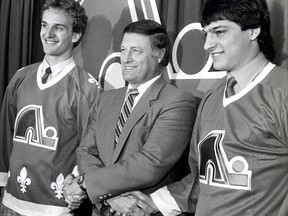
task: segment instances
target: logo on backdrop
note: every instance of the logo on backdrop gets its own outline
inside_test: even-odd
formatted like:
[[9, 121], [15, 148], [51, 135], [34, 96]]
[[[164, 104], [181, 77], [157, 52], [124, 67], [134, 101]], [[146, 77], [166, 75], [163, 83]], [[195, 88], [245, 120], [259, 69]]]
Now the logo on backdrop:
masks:
[[85, 0], [76, 0], [74, 1], [78, 2], [81, 6]]
[[[212, 67], [212, 60], [210, 56], [207, 56], [202, 47], [200, 48], [195, 48], [195, 52], [198, 54], [194, 57], [186, 56], [186, 66], [183, 66], [183, 54], [184, 55], [194, 50], [191, 46], [192, 42], [197, 36], [202, 35], [202, 28], [200, 22], [195, 22], [189, 24], [182, 29], [177, 35], [175, 40], [172, 45], [172, 59], [171, 63], [167, 67], [167, 73], [170, 79], [176, 80], [207, 79], [219, 79], [223, 77], [227, 73], [223, 72], [210, 71]], [[120, 52], [115, 52], [106, 57], [106, 58], [102, 64], [99, 75], [99, 80], [102, 86], [106, 89], [105, 83], [107, 83], [114, 88], [119, 88], [125, 86], [125, 82], [122, 77], [121, 73]], [[129, 11], [131, 18], [132, 22], [145, 18], [146, 19], [151, 19], [161, 24], [160, 18], [155, 0], [149, 0], [145, 1], [141, 0], [127, 0]], [[203, 61], [201, 68], [191, 65], [191, 60], [188, 58], [193, 58], [194, 62], [199, 60], [194, 58], [201, 58], [200, 61]], [[199, 49], [205, 54], [202, 56], [197, 53]], [[199, 42], [197, 40], [198, 44], [195, 45], [199, 46]], [[180, 52], [182, 56], [178, 56]], [[115, 73], [115, 71], [119, 71], [119, 73]]]

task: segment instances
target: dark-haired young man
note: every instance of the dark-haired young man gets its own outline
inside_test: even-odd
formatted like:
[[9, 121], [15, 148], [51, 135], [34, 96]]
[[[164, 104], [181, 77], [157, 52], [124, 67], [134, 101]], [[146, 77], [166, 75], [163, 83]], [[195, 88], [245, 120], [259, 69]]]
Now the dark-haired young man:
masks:
[[[168, 182], [175, 181], [175, 165], [189, 143], [196, 114], [196, 101], [192, 94], [182, 91], [167, 83], [161, 75], [168, 63], [171, 52], [169, 39], [165, 28], [155, 21], [149, 20], [141, 20], [130, 24], [124, 29], [121, 47], [121, 61], [123, 78], [129, 83], [128, 87], [102, 92], [94, 108], [90, 111], [88, 126], [77, 152], [81, 176], [70, 185], [65, 186], [66, 200], [71, 208], [75, 202], [74, 196], [83, 194], [82, 190], [86, 190], [89, 198], [95, 206], [94, 215], [100, 215], [105, 206], [105, 200], [109, 203], [109, 199], [124, 192], [136, 189], [141, 189], [148, 193], [154, 191]], [[130, 93], [134, 92], [132, 97]]]
[[73, 57], [73, 48], [78, 45], [85, 31], [87, 20], [84, 8], [74, 0], [47, 0], [43, 7], [41, 28], [40, 35], [45, 56], [42, 62], [30, 65], [19, 70], [12, 79], [7, 88], [0, 116], [0, 185], [2, 190], [6, 187], [3, 200], [4, 208], [4, 216], [28, 215], [33, 216], [57, 216], [72, 215], [64, 200], [63, 193], [63, 186], [64, 178], [70, 173], [77, 170], [75, 152], [79, 144], [81, 135], [90, 109], [99, 92], [99, 85], [93, 77], [75, 64]]
[[[207, 0], [202, 13], [202, 23], [206, 37], [204, 49], [208, 51], [213, 59], [214, 69], [227, 71], [227, 76], [207, 92], [200, 105], [191, 140], [189, 160], [191, 173], [180, 181], [160, 189], [148, 196], [139, 192], [131, 192], [165, 215], [175, 215], [186, 212], [194, 212], [198, 216], [221, 216], [226, 215], [233, 216], [264, 215], [283, 216], [288, 215], [288, 98], [288, 71], [273, 64], [274, 51], [272, 38], [270, 34], [270, 20], [266, 0]], [[127, 214], [133, 211], [133, 207], [129, 212], [122, 212]]]

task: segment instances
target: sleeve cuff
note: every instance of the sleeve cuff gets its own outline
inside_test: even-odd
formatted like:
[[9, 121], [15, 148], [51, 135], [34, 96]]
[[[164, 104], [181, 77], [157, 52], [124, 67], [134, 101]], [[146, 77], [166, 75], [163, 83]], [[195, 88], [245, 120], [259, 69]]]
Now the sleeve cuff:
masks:
[[160, 211], [164, 216], [173, 216], [181, 214], [181, 211], [175, 200], [169, 191], [166, 185], [153, 193], [151, 194], [150, 195], [156, 205]]
[[0, 187], [5, 187], [7, 183], [8, 177], [8, 173], [0, 172]]

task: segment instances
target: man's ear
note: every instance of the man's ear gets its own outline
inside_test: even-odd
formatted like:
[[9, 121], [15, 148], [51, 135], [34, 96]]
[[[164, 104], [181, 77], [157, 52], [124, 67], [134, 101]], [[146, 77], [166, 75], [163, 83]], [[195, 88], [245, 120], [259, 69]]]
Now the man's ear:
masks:
[[259, 26], [258, 28], [252, 29], [249, 31], [251, 32], [250, 35], [250, 39], [253, 40], [257, 39], [257, 38], [259, 35], [261, 31], [261, 29]]
[[82, 33], [74, 33], [72, 38], [72, 42], [75, 43], [79, 41], [82, 35]]
[[167, 49], [163, 48], [156, 51], [156, 57], [159, 64], [162, 60], [165, 54], [166, 50]]

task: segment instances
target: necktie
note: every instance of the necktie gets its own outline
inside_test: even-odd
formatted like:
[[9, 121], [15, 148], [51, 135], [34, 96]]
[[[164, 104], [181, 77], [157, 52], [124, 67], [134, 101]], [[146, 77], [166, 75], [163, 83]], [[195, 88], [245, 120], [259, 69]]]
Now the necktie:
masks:
[[132, 110], [132, 109], [134, 102], [134, 98], [139, 94], [138, 89], [130, 89], [128, 92], [128, 96], [124, 103], [124, 104], [121, 109], [120, 115], [116, 126], [115, 133], [115, 143], [117, 144], [118, 141], [123, 128], [125, 123], [129, 116]]
[[45, 73], [42, 78], [42, 83], [45, 84], [46, 83], [49, 76], [52, 72], [50, 67], [48, 67], [45, 71]]
[[230, 77], [227, 82], [226, 93], [226, 97], [229, 98], [229, 97], [234, 95], [235, 94], [234, 87], [236, 83], [237, 85], [237, 82], [235, 78], [236, 77]]

